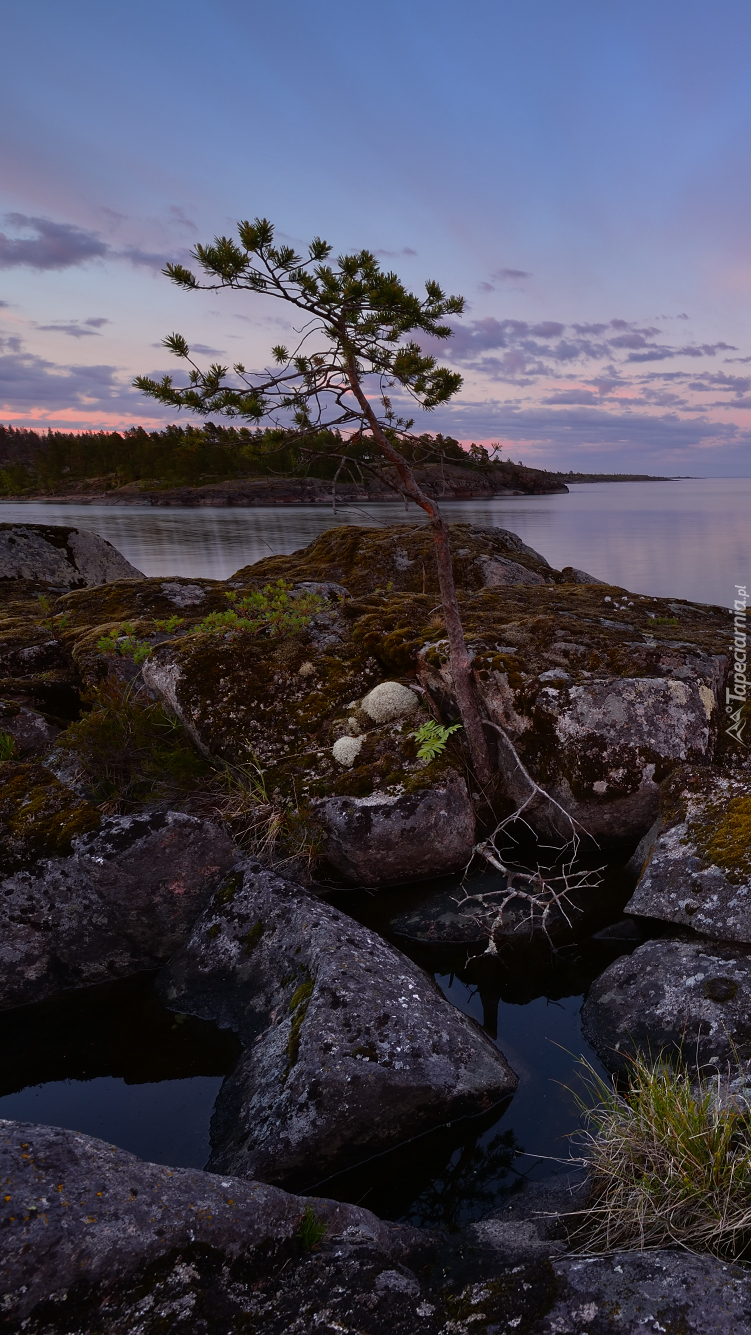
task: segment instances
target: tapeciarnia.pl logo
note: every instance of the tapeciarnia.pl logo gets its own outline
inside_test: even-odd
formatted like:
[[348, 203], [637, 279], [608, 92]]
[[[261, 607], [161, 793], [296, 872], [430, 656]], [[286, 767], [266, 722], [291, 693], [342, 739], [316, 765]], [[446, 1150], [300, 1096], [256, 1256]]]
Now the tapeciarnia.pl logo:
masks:
[[746, 675], [747, 659], [747, 643], [746, 618], [748, 597], [746, 586], [736, 584], [735, 589], [736, 596], [730, 611], [733, 618], [733, 638], [731, 646], [732, 669], [731, 674], [732, 689], [726, 687], [726, 714], [730, 720], [730, 726], [726, 729], [726, 733], [744, 746], [742, 735], [746, 720], [742, 719], [742, 713], [748, 697], [748, 680]]

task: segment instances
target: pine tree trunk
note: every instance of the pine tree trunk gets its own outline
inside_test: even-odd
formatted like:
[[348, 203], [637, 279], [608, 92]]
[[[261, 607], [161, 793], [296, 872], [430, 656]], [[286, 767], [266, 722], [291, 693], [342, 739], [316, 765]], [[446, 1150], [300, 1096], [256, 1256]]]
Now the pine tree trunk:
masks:
[[428, 516], [434, 539], [440, 591], [450, 653], [450, 664], [456, 697], [477, 780], [485, 788], [492, 780], [492, 768], [487, 740], [472, 677], [471, 661], [464, 636], [452, 565], [448, 528], [437, 503], [422, 491], [408, 463], [387, 438], [361, 387], [354, 359], [349, 358], [349, 377], [351, 388], [368, 422], [374, 438], [383, 453], [396, 470], [401, 482], [403, 494], [423, 509]]

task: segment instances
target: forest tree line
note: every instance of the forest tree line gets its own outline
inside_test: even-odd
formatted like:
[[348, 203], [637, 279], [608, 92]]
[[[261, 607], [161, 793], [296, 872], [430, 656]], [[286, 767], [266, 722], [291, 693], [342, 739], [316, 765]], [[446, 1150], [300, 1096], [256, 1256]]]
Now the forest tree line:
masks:
[[[344, 454], [348, 457], [338, 476], [342, 482], [366, 480], [383, 461], [367, 434], [347, 440], [335, 432], [323, 431], [303, 444], [290, 433], [220, 426], [210, 422], [202, 426], [171, 425], [151, 432], [135, 425], [122, 432], [45, 432], [0, 426], [0, 494], [5, 496], [60, 490], [68, 485], [101, 480], [102, 489], [137, 482], [150, 486], [196, 485], [253, 477], [309, 477], [334, 479]], [[492, 461], [486, 448], [474, 444], [468, 449], [449, 436], [425, 434], [399, 444], [413, 467], [459, 467], [463, 469], [516, 471], [517, 465]], [[532, 471], [518, 466], [520, 475]]]

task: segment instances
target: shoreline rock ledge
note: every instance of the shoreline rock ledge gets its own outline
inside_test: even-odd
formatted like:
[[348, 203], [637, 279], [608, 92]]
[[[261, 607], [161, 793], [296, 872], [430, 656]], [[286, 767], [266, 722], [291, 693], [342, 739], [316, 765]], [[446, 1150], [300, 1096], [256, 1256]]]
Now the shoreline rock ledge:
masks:
[[234, 1029], [246, 1049], [218, 1095], [211, 1126], [210, 1170], [258, 1178], [290, 1190], [312, 1190], [328, 1178], [446, 1122], [487, 1112], [514, 1093], [518, 1078], [476, 1022], [449, 1005], [430, 976], [376, 934], [254, 861], [245, 861], [225, 879], [185, 945], [160, 975], [160, 990], [170, 1008]]
[[[175, 1330], [195, 1335], [415, 1335], [495, 1335], [512, 1330], [533, 1335], [639, 1335], [651, 1330], [696, 1335], [751, 1335], [751, 1279], [746, 1268], [681, 1251], [619, 1252], [597, 1258], [566, 1254], [533, 1216], [538, 1200], [482, 1222], [451, 1239], [378, 1219], [368, 1209], [317, 1197], [299, 1197], [258, 1182], [148, 1163], [100, 1140], [69, 1130], [0, 1120], [0, 1178], [4, 1187], [0, 1208], [0, 1331], [45, 1335], [160, 1335]], [[305, 1240], [305, 1218], [316, 1230]]]

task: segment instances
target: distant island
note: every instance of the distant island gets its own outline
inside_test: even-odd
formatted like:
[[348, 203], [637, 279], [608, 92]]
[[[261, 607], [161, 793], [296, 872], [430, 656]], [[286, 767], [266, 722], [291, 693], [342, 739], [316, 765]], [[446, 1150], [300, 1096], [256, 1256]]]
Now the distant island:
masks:
[[[60, 502], [116, 505], [147, 504], [158, 506], [237, 506], [376, 502], [398, 499], [388, 472], [377, 459], [366, 437], [347, 448], [352, 457], [340, 467], [344, 442], [332, 432], [322, 432], [303, 448], [293, 435], [206, 424], [202, 427], [170, 425], [156, 432], [135, 426], [123, 432], [39, 432], [0, 426], [0, 497], [7, 500], [54, 499]], [[409, 460], [424, 490], [437, 499], [453, 500], [500, 496], [566, 493], [570, 483], [605, 481], [666, 481], [671, 479], [637, 474], [561, 473], [531, 468], [511, 461], [491, 458], [485, 447], [473, 444], [468, 449], [455, 439], [438, 434], [416, 437]]]

